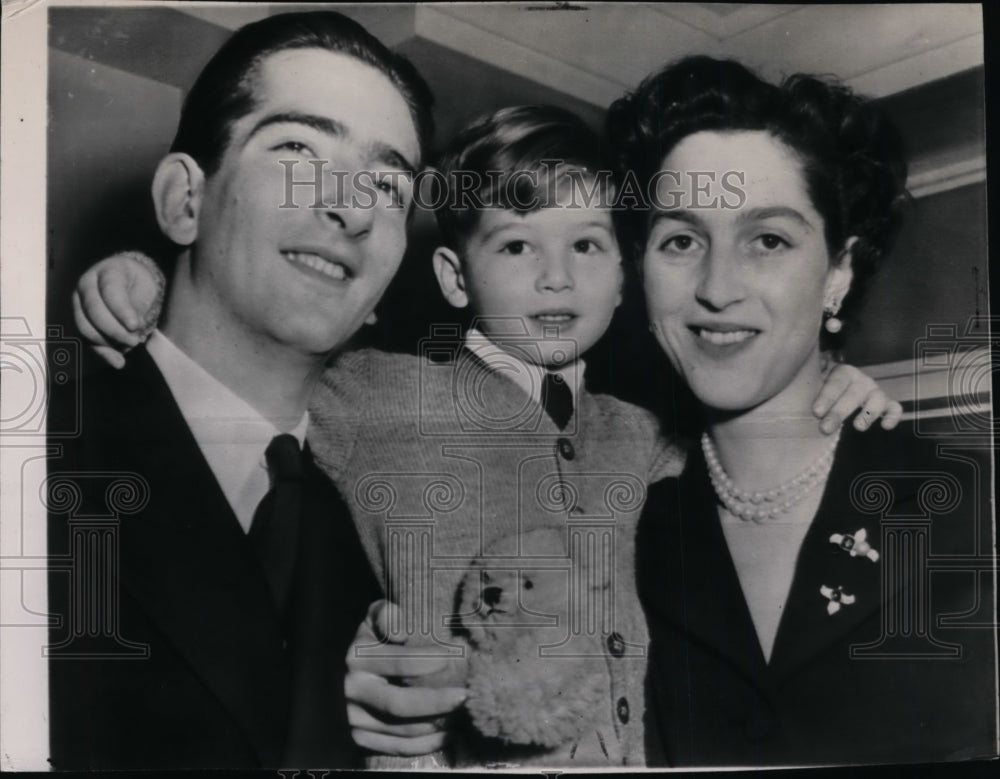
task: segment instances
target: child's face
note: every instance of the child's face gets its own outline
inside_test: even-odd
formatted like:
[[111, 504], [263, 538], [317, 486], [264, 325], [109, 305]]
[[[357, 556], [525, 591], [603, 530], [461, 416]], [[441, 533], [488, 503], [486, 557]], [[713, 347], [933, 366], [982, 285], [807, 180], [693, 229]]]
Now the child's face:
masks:
[[[459, 268], [460, 282], [474, 316], [484, 318], [477, 323], [486, 336], [502, 347], [511, 332], [510, 318], [520, 318], [530, 338], [537, 341], [539, 348], [528, 350], [532, 361], [546, 367], [565, 364], [566, 340], [574, 342], [578, 358], [604, 334], [621, 299], [623, 277], [620, 253], [608, 208], [555, 205], [524, 214], [497, 208], [483, 210], [474, 233], [467, 242]], [[507, 323], [490, 323], [493, 318], [506, 319]]]

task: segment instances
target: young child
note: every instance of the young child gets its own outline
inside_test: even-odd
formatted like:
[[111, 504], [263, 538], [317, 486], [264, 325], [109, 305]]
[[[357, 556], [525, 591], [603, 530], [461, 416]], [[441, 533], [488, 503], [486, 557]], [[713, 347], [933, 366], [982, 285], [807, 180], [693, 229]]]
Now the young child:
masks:
[[[608, 670], [607, 699], [590, 735], [540, 758], [548, 766], [642, 764], [646, 628], [635, 591], [633, 535], [647, 483], [680, 471], [685, 453], [679, 442], [659, 434], [659, 424], [649, 412], [586, 388], [583, 355], [603, 336], [621, 299], [624, 271], [612, 220], [610, 184], [596, 173], [606, 169], [599, 139], [574, 115], [553, 107], [507, 107], [467, 127], [450, 144], [438, 166], [447, 185], [447, 203], [436, 212], [444, 241], [432, 258], [441, 291], [452, 306], [470, 309], [472, 323], [465, 333], [438, 328], [415, 355], [362, 350], [343, 354], [327, 372], [311, 406], [310, 442], [315, 458], [349, 502], [365, 548], [390, 600], [398, 603], [408, 642], [444, 655], [460, 652], [451, 623], [469, 560], [485, 552], [517, 558], [521, 533], [541, 527], [565, 527], [568, 548], [591, 550], [611, 584], [577, 629], [598, 635]], [[76, 300], [80, 328], [97, 343], [134, 342], [149, 310], [137, 310], [131, 301], [155, 298], [156, 281], [138, 260], [122, 256], [106, 260], [82, 278]], [[885, 410], [885, 398], [862, 373], [840, 365], [817, 400], [819, 412], [843, 416], [865, 400], [861, 425]], [[461, 760], [473, 763], [535, 761], [540, 757], [470, 737], [461, 739]], [[889, 427], [899, 407], [890, 403]]]

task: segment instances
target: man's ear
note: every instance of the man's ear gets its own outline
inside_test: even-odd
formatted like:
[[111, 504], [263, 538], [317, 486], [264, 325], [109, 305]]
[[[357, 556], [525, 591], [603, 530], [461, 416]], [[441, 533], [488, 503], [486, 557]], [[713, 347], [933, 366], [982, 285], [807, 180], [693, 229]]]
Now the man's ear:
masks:
[[442, 246], [435, 251], [433, 257], [433, 267], [441, 290], [448, 303], [456, 308], [463, 308], [468, 305], [469, 299], [466, 291], [461, 259], [453, 250]]
[[829, 269], [824, 290], [825, 307], [835, 314], [839, 309], [850, 288], [853, 278], [853, 265], [852, 250], [858, 239], [857, 236], [851, 236], [847, 240], [843, 249]]
[[157, 168], [153, 179], [152, 192], [157, 219], [162, 232], [175, 243], [182, 246], [190, 246], [197, 239], [200, 208], [204, 191], [205, 176], [201, 168], [193, 158], [183, 153], [171, 153], [162, 159]]

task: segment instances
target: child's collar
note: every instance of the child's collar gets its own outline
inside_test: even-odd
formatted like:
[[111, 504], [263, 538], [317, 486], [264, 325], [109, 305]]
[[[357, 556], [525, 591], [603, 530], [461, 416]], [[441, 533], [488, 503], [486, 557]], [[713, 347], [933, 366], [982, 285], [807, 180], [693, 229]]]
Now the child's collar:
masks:
[[[490, 368], [499, 371], [519, 386], [536, 402], [541, 402], [541, 393], [542, 383], [546, 369], [540, 366], [522, 360], [510, 351], [504, 349], [475, 327], [469, 327], [465, 337], [465, 347]], [[572, 391], [575, 401], [578, 396], [583, 379], [585, 364], [581, 358], [559, 369], [550, 372], [561, 374]]]

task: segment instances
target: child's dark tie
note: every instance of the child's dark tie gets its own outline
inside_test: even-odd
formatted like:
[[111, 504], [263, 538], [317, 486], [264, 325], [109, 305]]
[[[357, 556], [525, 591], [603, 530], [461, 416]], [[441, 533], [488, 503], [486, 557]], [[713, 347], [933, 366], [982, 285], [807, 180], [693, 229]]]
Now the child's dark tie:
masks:
[[571, 391], [562, 375], [555, 373], [547, 372], [543, 381], [542, 394], [542, 406], [552, 419], [560, 430], [564, 430], [573, 414], [573, 399]]
[[273, 438], [265, 454], [272, 486], [256, 509], [249, 532], [249, 536], [263, 565], [279, 613], [284, 613], [294, 570], [302, 500], [302, 453], [295, 437], [289, 434], [281, 434]]

